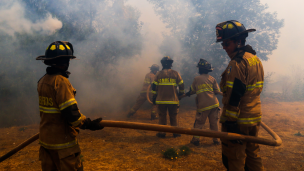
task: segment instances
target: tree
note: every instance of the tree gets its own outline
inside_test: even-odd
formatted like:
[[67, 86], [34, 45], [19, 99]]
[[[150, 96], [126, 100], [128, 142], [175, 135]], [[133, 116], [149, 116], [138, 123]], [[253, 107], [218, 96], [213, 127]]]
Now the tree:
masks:
[[216, 43], [215, 28], [216, 24], [228, 20], [237, 20], [244, 24], [246, 28], [255, 28], [258, 30], [253, 33], [249, 33], [249, 37], [247, 39], [247, 43], [251, 45], [257, 52], [257, 56], [263, 60], [267, 60], [272, 51], [276, 49], [280, 32], [279, 31], [283, 26], [283, 20], [277, 18], [277, 14], [266, 12], [267, 7], [269, 6], [261, 4], [259, 0], [215, 0], [211, 1], [207, 0], [193, 0], [189, 1], [181, 0], [149, 0], [154, 6], [156, 13], [160, 15], [163, 21], [171, 31], [170, 39], [165, 40], [166, 43], [160, 48], [164, 54], [177, 49], [169, 45], [168, 40], [177, 40], [181, 44], [181, 48], [178, 57], [183, 64], [181, 68], [182, 75], [187, 85], [190, 85], [197, 70], [193, 69], [194, 63], [198, 62], [200, 58], [203, 58], [210, 62], [216, 69], [211, 73], [218, 81], [228, 61], [228, 57], [220, 45]]

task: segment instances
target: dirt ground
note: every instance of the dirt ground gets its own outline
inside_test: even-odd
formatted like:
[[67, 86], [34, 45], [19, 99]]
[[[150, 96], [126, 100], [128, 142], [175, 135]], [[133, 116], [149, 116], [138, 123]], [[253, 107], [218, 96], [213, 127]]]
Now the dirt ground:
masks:
[[[212, 171], [225, 170], [221, 160], [221, 146], [212, 145], [212, 138], [201, 138], [201, 145], [197, 147], [189, 143], [192, 137], [188, 135], [184, 135], [178, 138], [173, 138], [170, 132], [165, 139], [160, 139], [155, 136], [156, 132], [150, 131], [136, 130], [116, 128], [105, 128], [100, 131], [81, 131], [79, 137], [79, 141], [82, 151], [84, 167], [85, 171], [112, 170], [143, 171], [158, 170], [162, 171], [173, 170], [189, 170], [193, 171], [200, 170]], [[303, 125], [304, 117], [304, 102], [276, 102], [273, 100], [264, 103], [262, 108], [263, 116], [263, 121], [279, 135], [283, 139], [283, 144], [278, 147], [274, 147], [261, 145], [261, 154], [266, 171], [279, 171], [304, 170], [304, 137], [293, 135], [301, 131], [304, 135], [304, 129]], [[0, 164], [0, 170], [7, 171], [24, 170], [28, 171], [35, 170], [41, 170], [38, 155], [39, 145], [36, 141], [10, 158]], [[0, 155], [2, 156], [17, 145], [38, 132], [38, 125], [32, 125], [24, 127], [13, 127], [0, 129]], [[180, 112], [178, 116], [179, 127], [192, 127], [194, 122], [195, 108], [185, 106], [180, 108]], [[188, 156], [182, 157], [175, 160], [165, 159], [161, 152], [171, 147], [178, 148], [184, 145], [188, 146], [193, 151]], [[157, 120], [149, 121], [149, 110], [139, 110], [132, 118], [120, 117], [119, 120], [125, 120], [135, 122], [141, 122], [157, 124]], [[260, 137], [267, 138], [272, 138], [262, 129], [260, 133]], [[110, 119], [122, 114], [114, 113], [103, 118]], [[204, 128], [208, 129], [209, 125], [207, 122]]]

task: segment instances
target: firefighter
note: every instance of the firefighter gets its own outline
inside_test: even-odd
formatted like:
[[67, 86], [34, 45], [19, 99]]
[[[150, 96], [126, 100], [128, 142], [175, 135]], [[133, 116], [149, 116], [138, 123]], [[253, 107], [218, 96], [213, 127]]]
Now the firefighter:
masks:
[[[196, 102], [197, 110], [196, 117], [194, 125], [194, 128], [202, 129], [205, 123], [207, 118], [209, 119], [210, 127], [211, 130], [218, 131], [218, 123], [220, 110], [219, 105], [219, 101], [215, 95], [218, 94], [223, 95], [220, 91], [219, 87], [214, 77], [211, 76], [207, 73], [212, 72], [213, 69], [210, 63], [201, 58], [197, 65], [199, 69], [199, 76], [195, 77], [193, 82], [190, 88], [189, 92], [186, 93], [187, 96], [197, 93]], [[200, 141], [200, 136], [193, 136], [191, 143], [199, 147]], [[217, 138], [213, 138], [213, 142], [216, 146], [220, 144]]]
[[[157, 64], [153, 64], [150, 68], [151, 71], [147, 74], [146, 74], [142, 89], [139, 96], [138, 97], [135, 104], [130, 110], [127, 116], [128, 118], [132, 116], [133, 116], [143, 103], [147, 100], [146, 95], [148, 86], [151, 85], [154, 80], [155, 74], [159, 71], [159, 67]], [[157, 119], [156, 110], [157, 112], [157, 105], [155, 105], [153, 104], [151, 111], [151, 120]], [[153, 95], [152, 93], [148, 93], [150, 94], [150, 98], [151, 100]]]
[[[254, 29], [246, 29], [243, 24], [235, 20], [230, 20], [216, 25], [216, 34], [217, 38], [216, 42], [220, 42], [230, 59], [228, 66], [222, 74], [220, 85], [223, 96], [222, 102], [224, 106], [220, 120], [223, 132], [230, 132], [253, 136], [258, 136], [258, 134], [261, 122], [261, 106], [260, 95], [263, 89], [264, 73], [261, 60], [256, 55], [256, 53], [250, 45], [245, 45], [246, 37], [248, 37], [248, 33], [256, 30]], [[242, 171], [246, 170], [251, 171], [259, 171], [264, 170], [261, 158], [259, 154], [260, 149], [258, 144], [254, 143], [243, 142], [240, 140], [234, 140], [230, 141], [225, 139], [221, 139], [222, 143], [222, 160], [227, 170], [234, 171]]]
[[70, 59], [76, 58], [73, 54], [74, 51], [71, 43], [63, 41], [57, 41], [50, 44], [46, 50], [45, 55], [36, 57], [36, 60], [43, 60], [44, 64], [49, 65], [46, 69], [46, 73], [38, 82], [38, 88], [40, 116], [41, 117], [40, 124], [39, 145], [40, 143], [39, 159], [41, 163], [43, 171], [52, 171], [56, 170], [69, 171], [77, 171], [84, 170], [80, 158], [80, 149], [77, 138], [76, 138], [79, 132], [79, 128], [84, 129], [97, 130], [104, 129], [100, 124], [102, 117], [91, 121], [90, 118], [86, 118], [79, 110], [76, 99], [75, 100], [76, 91], [68, 80], [70, 74], [67, 70], [69, 66]]
[[[161, 71], [156, 74], [154, 81], [152, 85], [153, 101], [153, 103], [158, 105], [159, 120], [159, 124], [162, 125], [167, 125], [167, 111], [168, 109], [170, 120], [171, 127], [172, 126], [177, 126], [177, 116], [179, 105], [179, 99], [178, 97], [183, 94], [184, 94], [184, 84], [182, 79], [180, 75], [177, 71], [171, 69], [173, 61], [169, 56], [164, 56], [161, 61], [162, 67], [163, 67]], [[161, 138], [165, 138], [166, 134], [167, 133], [161, 132], [160, 132], [156, 134], [156, 136]], [[182, 136], [179, 134], [173, 134], [174, 138]], [[177, 86], [179, 87], [179, 91], [178, 93]]]

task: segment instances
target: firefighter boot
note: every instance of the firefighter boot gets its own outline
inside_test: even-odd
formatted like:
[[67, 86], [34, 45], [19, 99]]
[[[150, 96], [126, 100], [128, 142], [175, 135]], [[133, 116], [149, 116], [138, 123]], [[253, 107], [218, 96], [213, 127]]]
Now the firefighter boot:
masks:
[[181, 134], [177, 134], [173, 133], [173, 137], [176, 138], [177, 137], [181, 137]]
[[166, 137], [166, 133], [162, 133], [160, 132], [155, 135], [160, 138], [165, 138]]
[[151, 120], [159, 119], [158, 118], [158, 117], [154, 111], [152, 111], [151, 114]]
[[200, 144], [200, 142], [199, 137], [195, 137], [195, 135], [192, 140], [189, 142], [191, 143], [195, 145], [195, 146], [199, 146]]
[[136, 113], [132, 108], [127, 115], [127, 118], [130, 118], [132, 116]]
[[213, 140], [213, 144], [216, 145], [220, 145], [220, 142], [217, 140]]

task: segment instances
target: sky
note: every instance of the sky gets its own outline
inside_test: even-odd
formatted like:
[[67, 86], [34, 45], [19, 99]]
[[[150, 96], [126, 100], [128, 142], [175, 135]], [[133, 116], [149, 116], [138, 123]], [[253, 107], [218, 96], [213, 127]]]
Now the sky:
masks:
[[[277, 12], [278, 15], [278, 19], [284, 19], [284, 26], [281, 30], [281, 33], [277, 49], [273, 51], [273, 54], [268, 56], [269, 60], [263, 62], [265, 74], [273, 72], [273, 79], [276, 80], [285, 75], [291, 75], [291, 67], [300, 67], [304, 63], [304, 59], [301, 55], [301, 48], [304, 48], [304, 32], [302, 28], [304, 28], [303, 15], [301, 15], [303, 10], [304, 2], [303, 0], [261, 0], [261, 4], [268, 4], [269, 8], [268, 7], [267, 11], [272, 12]], [[144, 24], [142, 30], [145, 36], [149, 37], [153, 37], [153, 47], [151, 47], [151, 50], [156, 50], [163, 40], [162, 33], [168, 33], [170, 30], [166, 28], [165, 24], [160, 20], [160, 16], [156, 15], [151, 4], [145, 0], [128, 0], [127, 4], [137, 8], [141, 13], [140, 19]]]

